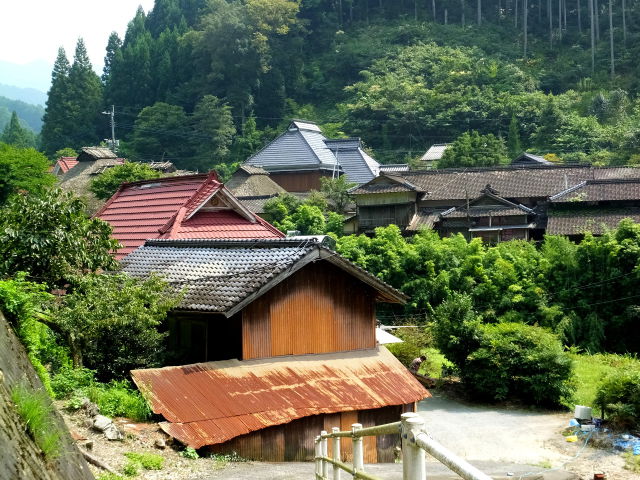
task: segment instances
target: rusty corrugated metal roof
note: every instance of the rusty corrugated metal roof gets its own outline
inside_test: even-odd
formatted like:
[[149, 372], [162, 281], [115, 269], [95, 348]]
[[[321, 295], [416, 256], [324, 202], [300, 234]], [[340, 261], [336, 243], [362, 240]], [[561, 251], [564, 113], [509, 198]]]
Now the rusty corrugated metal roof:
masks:
[[159, 423], [163, 431], [194, 448], [226, 442], [237, 436], [311, 415], [369, 409], [412, 403], [431, 395], [385, 347], [373, 349], [326, 354], [278, 357], [246, 361], [230, 360], [172, 367], [131, 371], [133, 378], [142, 393], [149, 402], [154, 413], [162, 415], [167, 421]]

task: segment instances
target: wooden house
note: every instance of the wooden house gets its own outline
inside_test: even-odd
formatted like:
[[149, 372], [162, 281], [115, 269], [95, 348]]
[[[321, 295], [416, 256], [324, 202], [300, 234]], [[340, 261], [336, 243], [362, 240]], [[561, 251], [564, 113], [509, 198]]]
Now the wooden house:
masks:
[[245, 207], [231, 193], [218, 179], [215, 172], [206, 174], [166, 177], [123, 184], [94, 216], [109, 223], [113, 229], [113, 236], [123, 245], [116, 255], [120, 259], [144, 244], [145, 240], [158, 238], [249, 239], [282, 238], [284, 234]]
[[333, 140], [327, 139], [317, 125], [309, 121], [294, 120], [284, 132], [245, 161], [243, 165], [262, 168], [270, 173], [270, 178], [288, 192], [307, 192], [313, 189], [319, 190], [321, 186], [320, 179], [336, 177], [345, 174], [350, 182], [358, 184], [365, 183], [378, 175], [379, 164], [365, 152], [359, 138]]
[[[462, 232], [467, 238], [482, 237], [491, 242], [515, 238], [540, 240], [546, 231], [550, 205], [566, 198], [565, 194], [558, 196], [556, 201], [548, 201], [551, 197], [586, 182], [610, 181], [614, 183], [607, 192], [615, 198], [614, 190], [623, 188], [618, 183], [640, 178], [640, 169], [632, 167], [593, 167], [589, 165], [572, 165], [523, 164], [503, 167], [481, 168], [455, 168], [439, 170], [396, 172], [383, 172], [376, 178], [365, 184], [350, 190], [357, 206], [357, 231], [361, 233], [371, 233], [375, 227], [396, 224], [407, 236], [423, 229], [434, 229], [444, 236]], [[594, 211], [595, 203], [584, 203], [585, 209]], [[561, 232], [553, 227], [550, 232]], [[640, 202], [640, 194], [636, 200]]]
[[[376, 343], [376, 302], [405, 302], [405, 296], [314, 240], [287, 239], [255, 241], [151, 240], [123, 260], [123, 271], [142, 279], [155, 272], [163, 274], [172, 285], [187, 292], [168, 322], [169, 353], [173, 355], [173, 364], [182, 366], [132, 371], [132, 377], [155, 411], [167, 420], [160, 424], [164, 431], [194, 448], [209, 446], [219, 452], [237, 451], [243, 457], [268, 461], [311, 460], [314, 454], [314, 439], [320, 429], [332, 426], [346, 427], [358, 421], [366, 426], [395, 420], [402, 412], [413, 411], [416, 402], [429, 394], [385, 348]], [[393, 461], [396, 439], [393, 435], [374, 440], [367, 461]], [[344, 459], [351, 453], [345, 448]]]

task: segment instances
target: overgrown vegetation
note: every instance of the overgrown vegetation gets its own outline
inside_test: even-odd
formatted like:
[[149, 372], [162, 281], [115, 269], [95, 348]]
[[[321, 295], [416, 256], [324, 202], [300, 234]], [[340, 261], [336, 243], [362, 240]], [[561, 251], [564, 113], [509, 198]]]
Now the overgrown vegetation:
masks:
[[118, 189], [122, 183], [158, 178], [161, 176], [159, 172], [145, 164], [132, 162], [128, 162], [121, 165], [117, 165], [97, 176], [91, 181], [90, 190], [95, 194], [97, 198], [104, 200], [109, 199]]
[[150, 453], [128, 452], [124, 454], [129, 461], [127, 465], [133, 465], [137, 468], [141, 468], [147, 470], [162, 470], [164, 466], [164, 459], [161, 455]]
[[13, 387], [11, 394], [11, 398], [17, 410], [18, 414], [24, 423], [27, 432], [41, 450], [48, 460], [53, 460], [61, 454], [62, 442], [62, 430], [55, 421], [53, 415], [54, 410], [49, 397], [45, 390], [36, 390], [24, 384], [18, 384]]
[[635, 371], [619, 371], [607, 377], [600, 385], [596, 393], [594, 403], [601, 408], [603, 416], [619, 428], [636, 428], [640, 426], [640, 370]]

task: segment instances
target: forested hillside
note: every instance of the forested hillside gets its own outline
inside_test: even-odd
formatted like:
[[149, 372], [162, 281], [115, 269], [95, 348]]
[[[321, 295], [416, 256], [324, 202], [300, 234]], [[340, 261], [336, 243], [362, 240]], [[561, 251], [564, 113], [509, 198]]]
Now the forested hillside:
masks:
[[[640, 8], [635, 0], [534, 1], [528, 0], [459, 1], [423, 0], [392, 2], [385, 0], [157, 0], [151, 12], [138, 11], [122, 40], [114, 32], [108, 41], [103, 78], [92, 78], [82, 54], [70, 65], [63, 50], [57, 60], [45, 118], [43, 146], [49, 155], [63, 147], [73, 147], [109, 136], [108, 119], [98, 112], [115, 104], [117, 133], [131, 159], [148, 160], [163, 156], [184, 168], [201, 169], [241, 161], [296, 116], [322, 123], [327, 135], [360, 135], [379, 161], [394, 162], [413, 160], [432, 144], [452, 141], [467, 130], [493, 134], [509, 142], [559, 161], [589, 161], [605, 164], [637, 163], [640, 142], [638, 90], [639, 24]], [[59, 116], [60, 106], [76, 100], [84, 92], [76, 120], [68, 119], [66, 128]], [[73, 127], [83, 126], [83, 133], [66, 134]], [[47, 127], [56, 130], [56, 135], [47, 135]]]

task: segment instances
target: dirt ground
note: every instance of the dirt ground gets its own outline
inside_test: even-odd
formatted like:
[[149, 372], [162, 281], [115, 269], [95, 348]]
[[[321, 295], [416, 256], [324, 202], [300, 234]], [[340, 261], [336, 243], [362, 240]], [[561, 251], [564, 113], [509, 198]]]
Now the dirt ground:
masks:
[[[609, 480], [638, 480], [638, 475], [623, 469], [624, 459], [613, 451], [595, 449], [580, 443], [567, 443], [561, 433], [571, 418], [571, 413], [543, 412], [511, 408], [471, 405], [434, 393], [434, 397], [419, 403], [419, 413], [425, 418], [427, 430], [432, 437], [494, 478], [565, 480], [578, 478], [592, 480], [594, 472], [605, 472]], [[107, 441], [102, 435], [87, 428], [83, 414], [71, 414], [63, 410], [63, 414], [78, 444], [83, 447], [87, 441], [92, 442], [91, 454], [99, 458], [120, 473], [127, 460], [123, 453], [130, 452], [160, 453], [165, 459], [165, 467], [160, 471], [143, 471], [135, 478], [154, 480], [163, 479], [192, 480], [293, 480], [313, 478], [313, 465], [309, 463], [271, 463], [249, 462], [229, 463], [219, 459], [201, 458], [194, 460], [184, 458], [169, 446], [162, 451], [153, 446], [156, 440], [166, 438], [155, 424], [132, 424], [123, 419], [116, 419], [116, 424], [126, 432], [124, 441]], [[399, 480], [403, 477], [401, 464], [367, 465], [367, 472], [389, 480]], [[427, 475], [430, 480], [454, 478], [440, 463], [432, 459], [427, 464]], [[91, 467], [96, 474], [103, 473], [99, 468]]]

